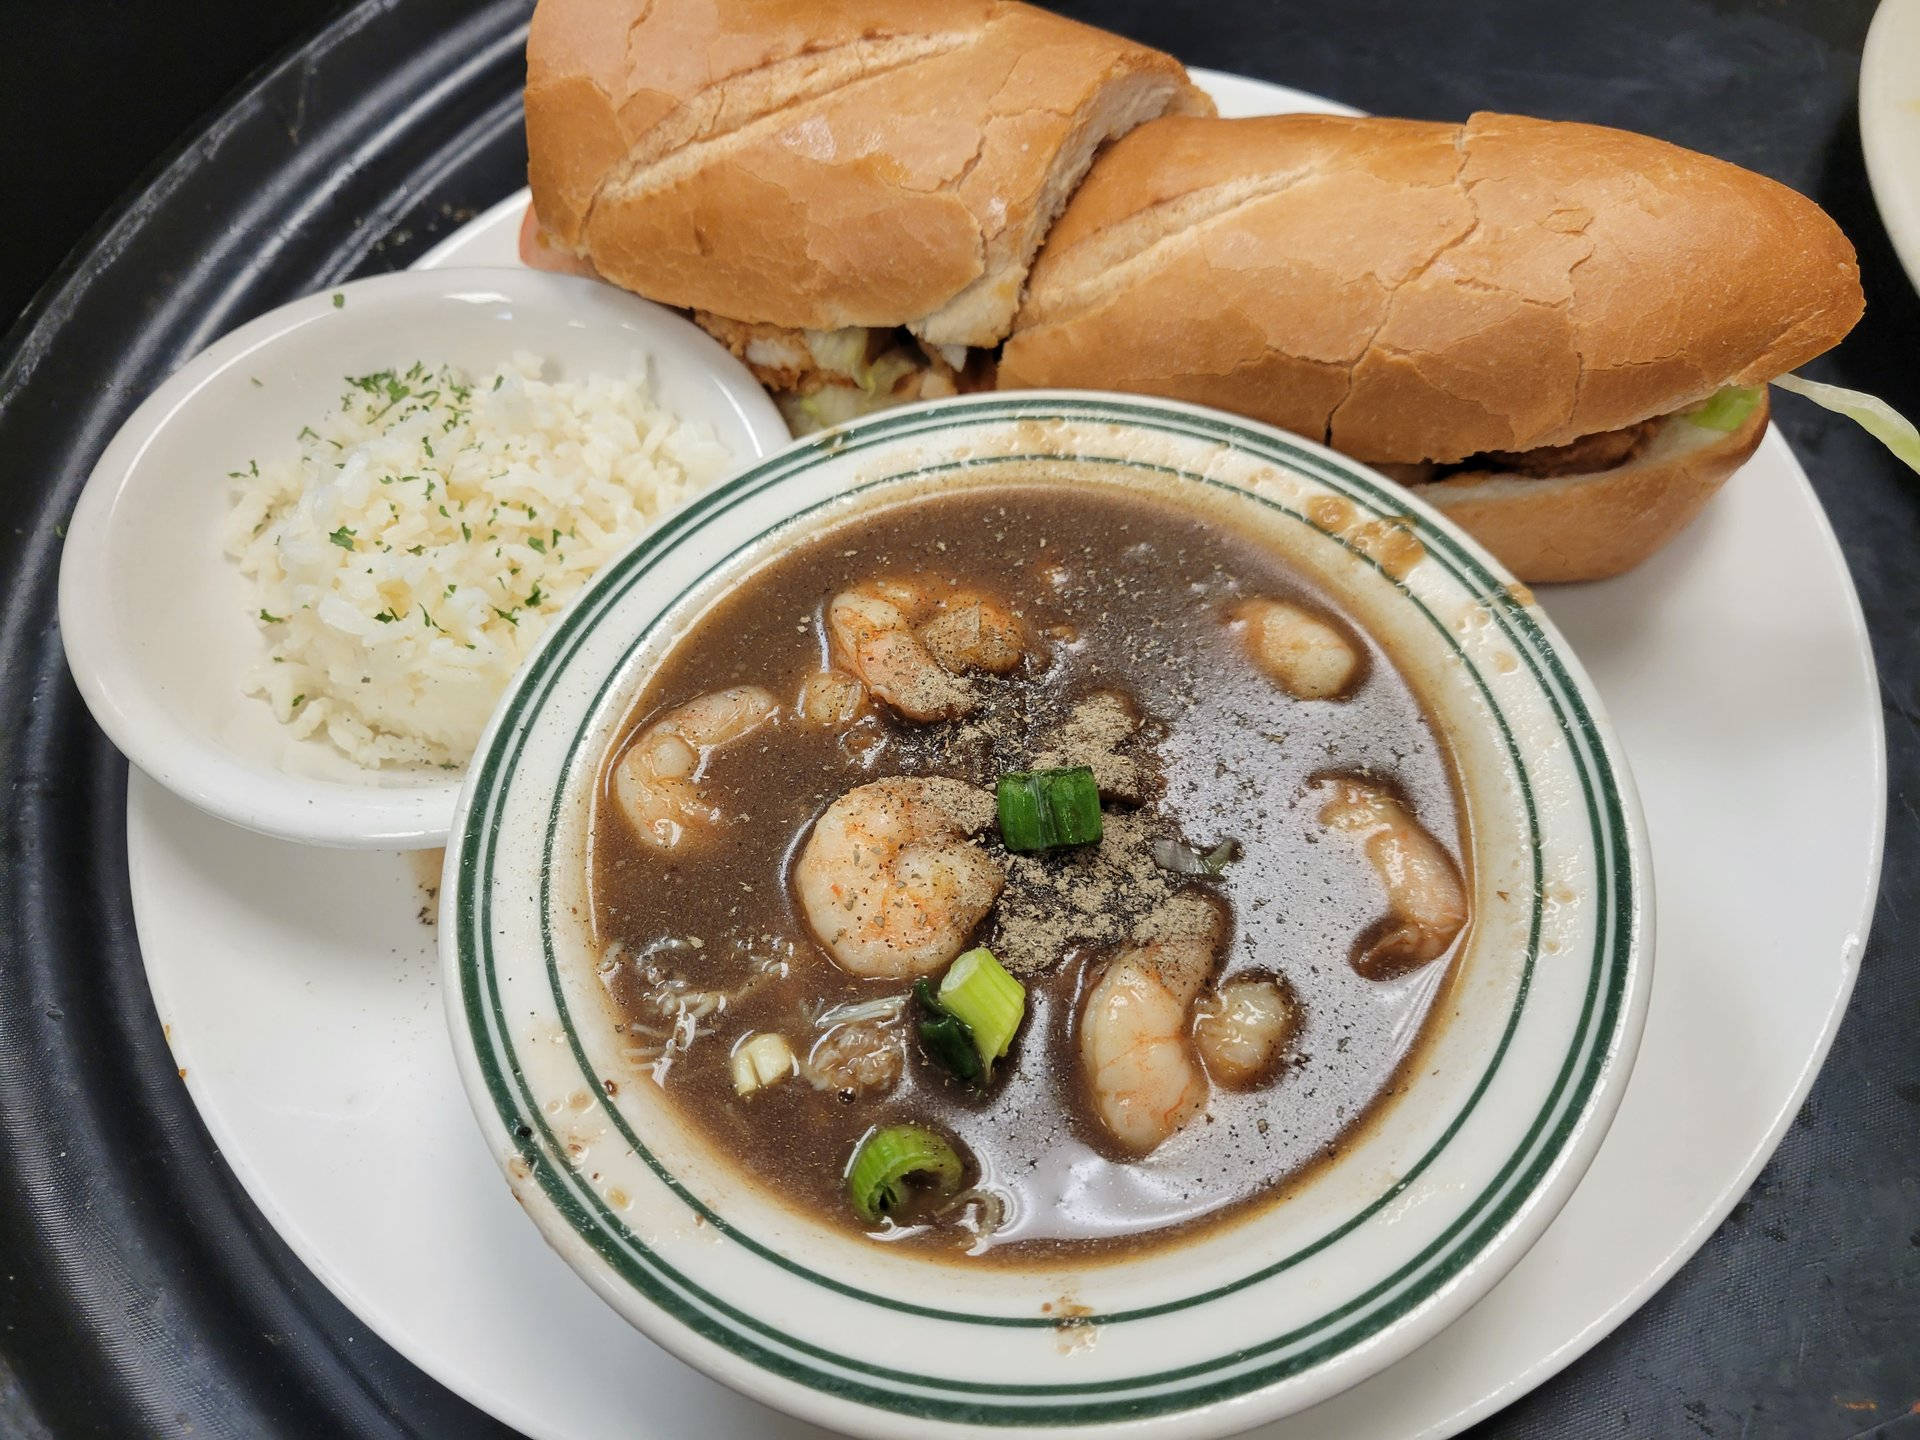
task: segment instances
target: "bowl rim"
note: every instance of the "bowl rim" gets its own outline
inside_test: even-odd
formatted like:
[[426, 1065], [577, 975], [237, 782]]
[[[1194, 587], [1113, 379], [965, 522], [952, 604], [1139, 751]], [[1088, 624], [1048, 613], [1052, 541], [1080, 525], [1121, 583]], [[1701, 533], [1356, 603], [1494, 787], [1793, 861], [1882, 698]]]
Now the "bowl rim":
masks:
[[162, 434], [194, 413], [209, 387], [273, 349], [308, 343], [315, 329], [367, 324], [382, 301], [453, 301], [502, 297], [515, 308], [628, 310], [637, 340], [694, 346], [730, 407], [729, 420], [715, 431], [743, 453], [740, 465], [751, 465], [788, 444], [790, 435], [774, 404], [743, 364], [697, 326], [673, 311], [591, 279], [510, 267], [475, 266], [393, 272], [333, 284], [249, 319], [197, 353], [151, 392], [122, 423], [90, 472], [67, 526], [58, 579], [58, 616], [68, 668], [94, 720], [129, 761], [174, 793], [220, 819], [275, 838], [339, 848], [422, 849], [443, 844], [465, 779], [464, 773], [391, 783], [366, 783], [304, 775], [244, 760], [180, 718], [148, 688], [131, 653], [135, 644], [102, 597], [100, 577], [110, 562], [120, 499], [134, 487], [169, 483], [149, 462], [150, 449]]
[[[606, 597], [646, 552], [668, 552], [719, 506], [907, 429], [919, 440], [983, 421], [1091, 421], [1138, 424], [1231, 445], [1417, 518], [1461, 576], [1470, 576], [1518, 637], [1528, 664], [1544, 658], [1556, 681], [1554, 705], [1568, 704], [1586, 740], [1601, 800], [1589, 789], [1595, 875], [1617, 887], [1606, 920], [1595, 927], [1595, 979], [1559, 1079], [1539, 1112], [1541, 1124], [1556, 1109], [1580, 1053], [1588, 1051], [1574, 1100], [1565, 1106], [1549, 1139], [1535, 1149], [1539, 1122], [1485, 1194], [1501, 1191], [1508, 1172], [1527, 1153], [1528, 1171], [1491, 1212], [1472, 1215], [1473, 1240], [1461, 1261], [1329, 1357], [1176, 1392], [1170, 1404], [1126, 1399], [1074, 1421], [970, 1397], [962, 1406], [967, 1433], [1010, 1425], [1062, 1434], [1146, 1427], [1156, 1434], [1218, 1434], [1297, 1410], [1360, 1380], [1422, 1343], [1485, 1293], [1529, 1248], [1584, 1174], [1620, 1100], [1645, 1018], [1652, 954], [1651, 870], [1643, 820], [1626, 761], [1588, 677], [1527, 592], [1452, 523], [1370, 470], [1322, 446], [1240, 417], [1179, 402], [1089, 392], [1025, 391], [950, 398], [884, 412], [800, 441], [702, 497], [597, 578], [520, 674], [483, 739], [456, 814], [442, 889], [440, 947], [450, 1029], [470, 1101], [499, 1158], [541, 1182], [515, 1191], [549, 1240], [609, 1303], [656, 1341], [718, 1378], [794, 1414], [878, 1436], [910, 1414], [947, 1432], [951, 1399], [934, 1406], [824, 1372], [826, 1384], [781, 1359], [754, 1358], [691, 1323], [670, 1288], [650, 1284], [594, 1248], [590, 1224], [548, 1180], [558, 1169], [542, 1163], [541, 1145], [553, 1142], [530, 1092], [519, 1105], [476, 1038], [489, 1029], [478, 957], [488, 946], [490, 893], [474, 887], [496, 842], [504, 756], [530, 731], [529, 698], [543, 677], [565, 670], [564, 648], [586, 635], [613, 604]], [[954, 1310], [902, 1303], [853, 1290], [743, 1236], [683, 1189], [648, 1155], [658, 1175], [721, 1232], [783, 1268], [888, 1307], [954, 1321]], [[1104, 1313], [1094, 1323], [1120, 1323], [1219, 1298], [1218, 1291], [1143, 1310]], [[593, 700], [567, 706], [583, 731], [625, 666], [616, 665]], [[1599, 1028], [1589, 1028], [1604, 948], [1613, 950]], [[1427, 1161], [1341, 1231], [1355, 1228], [1412, 1182]], [[844, 1355], [834, 1363], [884, 1379], [887, 1372]], [[542, 930], [549, 973], [555, 964], [542, 898]], [[1102, 1384], [1006, 1388], [1010, 1390], [1112, 1388]], [[736, 557], [765, 537], [748, 537], [731, 546]], [[1222, 1290], [1240, 1289], [1273, 1272], [1271, 1267]], [[680, 597], [656, 604], [656, 617], [674, 611]], [[557, 795], [548, 827], [549, 848], [560, 808]], [[698, 1284], [668, 1267], [677, 1287]], [[648, 1154], [639, 1137], [623, 1129], [626, 1141]]]

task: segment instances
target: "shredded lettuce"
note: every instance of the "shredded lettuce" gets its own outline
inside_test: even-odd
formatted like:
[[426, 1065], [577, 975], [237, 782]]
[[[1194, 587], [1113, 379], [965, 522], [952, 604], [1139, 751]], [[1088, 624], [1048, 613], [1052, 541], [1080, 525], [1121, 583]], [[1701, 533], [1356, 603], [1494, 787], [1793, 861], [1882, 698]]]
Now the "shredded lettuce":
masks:
[[1764, 387], [1729, 385], [1721, 389], [1700, 405], [1682, 413], [1690, 423], [1727, 434], [1735, 430], [1745, 422], [1762, 399]]
[[786, 391], [776, 394], [775, 400], [795, 436], [813, 433], [889, 407], [897, 402], [886, 395], [876, 395], [850, 385], [828, 384], [809, 395], [801, 396]]
[[1827, 409], [1842, 415], [1858, 424], [1908, 466], [1920, 474], [1920, 430], [1880, 398], [1866, 393], [1809, 380], [1791, 374], [1778, 377], [1771, 383], [1809, 399]]
[[900, 351], [889, 351], [863, 367], [855, 378], [861, 389], [871, 397], [891, 397], [899, 381], [920, 368], [911, 357]]
[[920, 365], [898, 347], [885, 349], [873, 356], [876, 346], [885, 342], [886, 333], [863, 327], [850, 327], [832, 331], [804, 331], [806, 343], [817, 365], [827, 373], [848, 379], [870, 396], [888, 396], [900, 379], [919, 369]]
[[807, 347], [820, 369], [857, 381], [865, 366], [873, 334], [867, 327], [848, 327], [830, 331], [810, 330], [803, 332]]

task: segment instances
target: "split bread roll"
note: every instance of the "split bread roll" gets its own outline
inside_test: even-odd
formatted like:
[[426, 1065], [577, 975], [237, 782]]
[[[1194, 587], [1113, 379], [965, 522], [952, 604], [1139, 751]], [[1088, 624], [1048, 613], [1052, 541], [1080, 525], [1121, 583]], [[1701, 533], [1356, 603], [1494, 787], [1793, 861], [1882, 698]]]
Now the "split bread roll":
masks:
[[816, 332], [905, 325], [929, 345], [994, 346], [1008, 333], [1034, 251], [1103, 143], [1165, 113], [1212, 114], [1212, 106], [1171, 56], [1010, 0], [540, 0], [529, 30], [525, 105], [533, 199], [548, 244], [617, 284], [660, 302], [749, 323]]
[[[1524, 579], [1596, 578], [1628, 568], [1676, 532], [1757, 442], [1763, 413], [1728, 434], [1646, 424], [1699, 404], [1729, 385], [1760, 385], [1832, 347], [1864, 308], [1852, 246], [1814, 203], [1765, 177], [1648, 137], [1587, 125], [1479, 113], [1464, 125], [1330, 116], [1156, 120], [1104, 152], [1050, 234], [998, 369], [1000, 387], [1057, 386], [1135, 391], [1213, 405], [1284, 427], [1391, 470], [1452, 513]], [[1545, 446], [1596, 455], [1588, 477], [1526, 478], [1567, 468], [1564, 454], [1529, 463]], [[1569, 526], [1609, 524], [1617, 533], [1582, 539]]]

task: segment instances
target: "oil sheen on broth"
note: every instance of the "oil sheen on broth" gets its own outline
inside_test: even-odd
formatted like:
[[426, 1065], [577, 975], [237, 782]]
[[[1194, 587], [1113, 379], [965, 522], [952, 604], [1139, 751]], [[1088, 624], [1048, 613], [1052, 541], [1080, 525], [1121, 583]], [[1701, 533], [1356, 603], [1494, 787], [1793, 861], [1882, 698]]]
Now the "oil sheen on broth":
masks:
[[[1200, 510], [1110, 486], [1036, 481], [952, 491], [866, 511], [771, 560], [698, 621], [653, 674], [608, 757], [593, 824], [593, 915], [608, 995], [633, 1055], [720, 1151], [777, 1197], [838, 1224], [946, 1253], [1034, 1259], [1162, 1241], [1255, 1205], [1333, 1149], [1394, 1086], [1449, 970], [1461, 915], [1396, 961], [1367, 948], [1392, 932], [1395, 900], [1368, 848], [1379, 830], [1330, 823], [1341, 782], [1417, 826], [1458, 898], [1462, 845], [1450, 760], [1393, 660], [1267, 546]], [[1027, 987], [1026, 1019], [984, 1090], [955, 1080], [920, 1040], [908, 979], [857, 978], [828, 956], [796, 892], [795, 868], [814, 823], [837, 796], [887, 776], [946, 776], [991, 790], [999, 773], [1083, 758], [1099, 749], [1101, 778], [1135, 794], [1105, 802], [1101, 845], [1010, 857], [990, 822], [971, 844], [1008, 871], [1005, 889], [966, 941], [988, 946]], [[1210, 1082], [1187, 1123], [1144, 1153], [1116, 1141], [1091, 1093], [1078, 1033], [1091, 988], [1142, 926], [1203, 897], [1227, 926], [1206, 994], [1242, 976], [1277, 981], [1293, 1027], [1277, 1062], [1245, 1090]], [[977, 706], [964, 717], [915, 723], [872, 694], [851, 722], [803, 720], [799, 696], [829, 662], [828, 608], [834, 597], [879, 579], [940, 602], [984, 594], [1013, 613], [1033, 652], [1008, 674], [965, 673]], [[962, 1195], [870, 1226], [848, 1204], [848, 1157], [872, 1128], [905, 1120], [948, 1136], [967, 1163]], [[1296, 698], [1252, 662], [1248, 600], [1299, 602], [1345, 637], [1359, 660], [1340, 698]], [[684, 784], [669, 849], [643, 839], [618, 795], [617, 766], [630, 744], [676, 730], [676, 707], [737, 689], [691, 736], [655, 768]], [[748, 1035], [780, 1035], [798, 1061], [746, 1096], [736, 1093], [732, 1051]], [[812, 702], [829, 711], [862, 695], [849, 685]], [[1186, 874], [1207, 854], [1220, 874]]]

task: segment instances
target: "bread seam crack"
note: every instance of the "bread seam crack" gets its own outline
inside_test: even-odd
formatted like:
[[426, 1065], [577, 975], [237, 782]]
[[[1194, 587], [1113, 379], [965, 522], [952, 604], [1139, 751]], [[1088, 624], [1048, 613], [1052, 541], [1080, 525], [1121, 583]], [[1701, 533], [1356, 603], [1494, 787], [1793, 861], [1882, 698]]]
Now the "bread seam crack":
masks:
[[[651, 17], [657, 0], [644, 0], [637, 15], [628, 23], [622, 57], [629, 76], [635, 72], [634, 51], [634, 41], [636, 32], [640, 30]], [[604, 86], [599, 87], [605, 95]]]
[[1330, 408], [1324, 424], [1321, 443], [1333, 446], [1333, 433], [1338, 415], [1352, 397], [1357, 370], [1374, 350], [1380, 336], [1393, 317], [1396, 298], [1405, 286], [1427, 273], [1440, 258], [1476, 235], [1482, 227], [1482, 216], [1472, 193], [1472, 184], [1463, 178], [1469, 159], [1467, 144], [1468, 126], [1460, 126], [1453, 139], [1457, 162], [1450, 184], [1459, 191], [1474, 217], [1466, 230], [1439, 245], [1427, 258], [1388, 287], [1378, 321], [1346, 370], [1346, 387], [1340, 399]]
[[[592, 259], [586, 239], [595, 209], [616, 166], [602, 174], [581, 210], [576, 233], [576, 242], [570, 248], [583, 258]], [[622, 57], [628, 76], [635, 71], [634, 51], [635, 35], [646, 23], [654, 11], [656, 0], [644, 0], [639, 12], [629, 23], [626, 31]], [[610, 110], [617, 112], [618, 106], [614, 96], [597, 76], [588, 76]]]
[[[1563, 429], [1572, 427], [1575, 417], [1581, 413], [1588, 376], [1588, 363], [1584, 348], [1577, 344], [1572, 347], [1575, 360], [1576, 370], [1569, 408], [1561, 423]], [[1567, 276], [1568, 293], [1566, 307], [1571, 314], [1574, 295], [1574, 274], [1592, 257], [1593, 251], [1590, 246], [1587, 251], [1579, 257], [1568, 267]], [[1585, 234], [1584, 228], [1580, 233]]]
[[981, 162], [986, 150], [988, 141], [988, 127], [984, 124], [980, 130], [975, 149], [956, 174], [938, 188], [938, 192], [948, 192], [957, 191], [964, 184]]
[[[942, 182], [929, 193], [950, 194], [958, 191], [982, 161], [989, 143], [989, 134], [993, 123], [1004, 118], [995, 111], [995, 107], [1011, 82], [1014, 67], [1010, 66], [1002, 76], [986, 106], [986, 116], [979, 129], [973, 153], [952, 176]], [[983, 47], [988, 36], [1005, 11], [997, 11], [982, 29], [981, 42]]]
[[1010, 82], [1012, 72], [1011, 68], [1002, 77], [987, 105], [988, 118], [981, 124], [977, 136], [974, 152], [951, 178], [939, 186], [936, 193], [951, 193], [957, 191], [964, 184], [981, 162], [987, 148], [991, 123], [1001, 118], [993, 109]]

